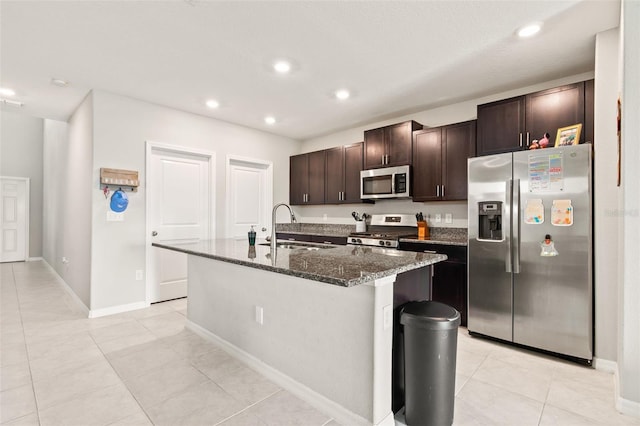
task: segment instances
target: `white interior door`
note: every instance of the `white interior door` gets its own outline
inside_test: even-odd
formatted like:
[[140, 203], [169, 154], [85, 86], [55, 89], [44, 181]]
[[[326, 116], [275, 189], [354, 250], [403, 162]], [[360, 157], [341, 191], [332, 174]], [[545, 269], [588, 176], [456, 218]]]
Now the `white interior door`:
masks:
[[28, 236], [28, 179], [24, 178], [18, 178], [0, 177], [0, 220], [1, 224], [0, 241], [0, 262], [10, 262], [23, 261], [27, 260]]
[[[148, 229], [152, 242], [194, 242], [212, 237], [213, 198], [212, 193], [213, 156], [194, 152], [187, 152], [150, 145], [147, 174], [148, 202]], [[187, 295], [187, 254], [151, 247], [149, 247], [150, 253], [148, 278], [149, 301], [151, 303], [183, 297]]]
[[226, 195], [228, 220], [227, 221], [227, 237], [239, 238], [247, 238], [247, 233], [252, 225], [260, 238], [266, 236], [270, 229], [270, 213], [272, 205], [272, 162], [229, 156], [227, 163], [227, 190]]

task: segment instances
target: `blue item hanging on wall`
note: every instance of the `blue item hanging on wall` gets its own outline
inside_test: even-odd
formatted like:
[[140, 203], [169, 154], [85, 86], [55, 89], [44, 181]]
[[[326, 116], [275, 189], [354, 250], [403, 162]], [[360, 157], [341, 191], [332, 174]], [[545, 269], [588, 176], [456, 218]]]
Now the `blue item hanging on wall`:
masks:
[[111, 197], [110, 206], [111, 210], [118, 213], [124, 212], [127, 208], [128, 204], [128, 197], [125, 192], [118, 188]]

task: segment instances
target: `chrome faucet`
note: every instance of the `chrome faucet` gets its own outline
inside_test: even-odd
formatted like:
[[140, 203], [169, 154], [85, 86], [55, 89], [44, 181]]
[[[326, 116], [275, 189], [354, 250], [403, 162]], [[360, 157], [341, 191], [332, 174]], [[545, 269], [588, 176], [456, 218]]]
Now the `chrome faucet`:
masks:
[[272, 212], [272, 228], [270, 246], [273, 253], [276, 249], [276, 212], [279, 206], [283, 206], [287, 207], [290, 213], [291, 219], [291, 223], [296, 223], [296, 219], [294, 214], [290, 206], [285, 203], [279, 203], [274, 206]]

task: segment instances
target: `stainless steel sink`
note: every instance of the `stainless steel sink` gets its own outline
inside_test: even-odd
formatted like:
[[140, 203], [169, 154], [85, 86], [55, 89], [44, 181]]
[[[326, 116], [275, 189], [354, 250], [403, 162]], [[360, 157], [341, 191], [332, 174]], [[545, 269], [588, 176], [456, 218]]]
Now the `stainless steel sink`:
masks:
[[[315, 250], [328, 249], [335, 248], [335, 246], [329, 245], [313, 244], [301, 242], [278, 242], [276, 246], [277, 248], [288, 249], [299, 249], [312, 251]], [[258, 245], [268, 246], [271, 244], [269, 243], [262, 243]]]

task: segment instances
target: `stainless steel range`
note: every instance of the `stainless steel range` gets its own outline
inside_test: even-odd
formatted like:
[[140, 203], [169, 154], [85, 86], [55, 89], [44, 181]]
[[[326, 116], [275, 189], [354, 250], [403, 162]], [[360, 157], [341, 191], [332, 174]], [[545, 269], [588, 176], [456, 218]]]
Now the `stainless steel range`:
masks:
[[349, 234], [348, 241], [348, 245], [362, 245], [392, 248], [397, 248], [399, 238], [417, 236], [417, 223], [415, 215], [405, 214], [385, 214], [383, 215], [372, 215], [368, 232], [356, 232]]

